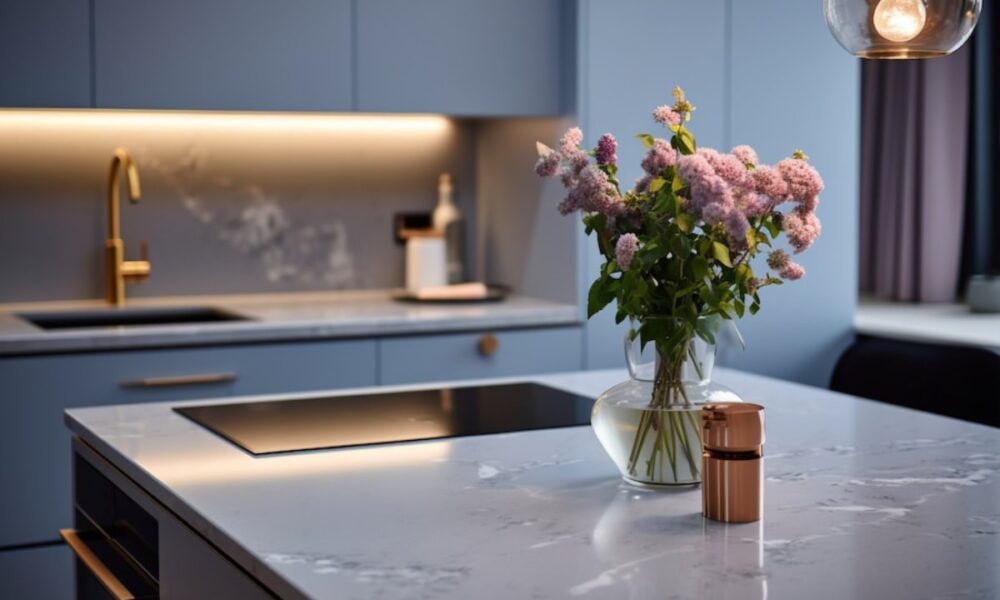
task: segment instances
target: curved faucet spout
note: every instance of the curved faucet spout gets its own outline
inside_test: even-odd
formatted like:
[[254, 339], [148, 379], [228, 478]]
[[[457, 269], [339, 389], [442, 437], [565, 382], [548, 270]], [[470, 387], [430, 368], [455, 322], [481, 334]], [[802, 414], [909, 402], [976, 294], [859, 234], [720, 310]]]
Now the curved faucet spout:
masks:
[[121, 168], [124, 167], [128, 188], [129, 199], [133, 203], [137, 203], [141, 196], [141, 190], [138, 170], [133, 160], [126, 149], [118, 146], [114, 151], [110, 167], [107, 202], [109, 225], [109, 239], [121, 239], [120, 228], [120, 178]]
[[133, 160], [125, 148], [120, 147], [115, 149], [110, 166], [107, 197], [108, 225], [108, 238], [105, 245], [107, 250], [108, 264], [107, 271], [108, 277], [107, 296], [109, 303], [118, 306], [124, 305], [124, 293], [125, 281], [140, 281], [149, 276], [150, 264], [146, 258], [145, 244], [143, 245], [142, 260], [136, 261], [124, 261], [124, 243], [121, 238], [120, 213], [120, 174], [124, 169], [128, 186], [128, 195], [131, 203], [137, 203], [141, 196], [141, 190], [138, 170]]

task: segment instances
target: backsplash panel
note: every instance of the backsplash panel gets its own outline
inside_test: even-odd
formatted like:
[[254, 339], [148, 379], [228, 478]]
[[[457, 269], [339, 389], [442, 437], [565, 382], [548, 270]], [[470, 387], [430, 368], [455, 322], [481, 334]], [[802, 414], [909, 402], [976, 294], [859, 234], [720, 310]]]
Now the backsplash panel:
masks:
[[396, 287], [403, 282], [403, 250], [392, 241], [392, 217], [399, 211], [430, 210], [435, 205], [437, 175], [445, 170], [455, 175], [458, 201], [466, 214], [475, 215], [473, 126], [436, 116], [308, 115], [109, 111], [0, 111], [0, 302], [98, 297], [103, 296], [103, 242], [106, 236], [106, 184], [111, 154], [116, 145], [127, 147], [138, 165], [143, 193], [138, 206], [122, 201], [122, 225], [128, 259], [138, 255], [140, 241], [148, 240], [152, 272], [148, 281], [128, 287], [129, 296], [148, 296], [378, 288]]

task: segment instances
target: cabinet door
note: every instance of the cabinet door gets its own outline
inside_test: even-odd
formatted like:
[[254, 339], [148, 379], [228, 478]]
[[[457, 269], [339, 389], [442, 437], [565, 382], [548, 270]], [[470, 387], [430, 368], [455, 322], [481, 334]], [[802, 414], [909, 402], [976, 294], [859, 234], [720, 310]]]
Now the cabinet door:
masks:
[[582, 360], [582, 332], [578, 326], [542, 329], [387, 338], [380, 341], [380, 384], [393, 384], [514, 376], [552, 372], [580, 370]]
[[455, 115], [493, 116], [514, 115], [554, 115], [560, 113], [563, 69], [570, 62], [562, 60], [569, 29], [568, 4], [559, 0], [365, 0], [357, 5], [357, 83], [358, 109], [362, 111], [413, 112], [437, 112]]
[[73, 555], [67, 546], [60, 544], [35, 548], [0, 551], [0, 598], [11, 599], [43, 598], [48, 599], [74, 599], [74, 574]]
[[96, 87], [97, 107], [246, 110], [348, 110], [351, 106], [351, 0], [298, 0], [284, 3], [271, 0], [172, 0], [168, 2], [148, 0], [94, 0]]
[[0, 107], [87, 107], [91, 105], [89, 0], [3, 0], [0, 4]]
[[375, 342], [371, 340], [319, 342], [5, 358], [0, 359], [0, 406], [4, 412], [0, 427], [0, 515], [17, 515], [13, 518], [0, 519], [0, 546], [56, 540], [58, 529], [71, 523], [70, 496], [69, 435], [63, 424], [63, 410], [72, 407], [300, 391], [375, 385]]

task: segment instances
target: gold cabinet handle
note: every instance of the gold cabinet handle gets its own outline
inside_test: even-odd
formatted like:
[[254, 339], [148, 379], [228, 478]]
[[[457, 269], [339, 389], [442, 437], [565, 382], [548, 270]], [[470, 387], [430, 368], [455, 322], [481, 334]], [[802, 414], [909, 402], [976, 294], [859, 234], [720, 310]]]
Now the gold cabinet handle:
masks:
[[117, 600], [135, 600], [135, 597], [93, 552], [73, 529], [61, 529], [59, 534], [75, 555], [98, 580], [105, 589]]
[[491, 356], [495, 354], [499, 347], [499, 341], [495, 335], [491, 334], [484, 334], [480, 339], [477, 346], [480, 353], [484, 356]]
[[222, 372], [220, 373], [212, 373], [188, 375], [144, 378], [124, 381], [120, 385], [124, 387], [153, 388], [215, 384], [231, 382], [237, 380], [237, 374], [232, 372]]

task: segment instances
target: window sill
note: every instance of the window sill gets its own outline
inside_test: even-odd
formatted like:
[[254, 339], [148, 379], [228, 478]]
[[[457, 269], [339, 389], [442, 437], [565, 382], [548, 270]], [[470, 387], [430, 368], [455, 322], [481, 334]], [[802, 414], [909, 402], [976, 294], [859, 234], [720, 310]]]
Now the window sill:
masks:
[[854, 327], [858, 334], [901, 340], [971, 346], [990, 349], [1000, 353], [1000, 314], [983, 314], [971, 313], [965, 304], [924, 304], [898, 303], [861, 299], [854, 316]]

